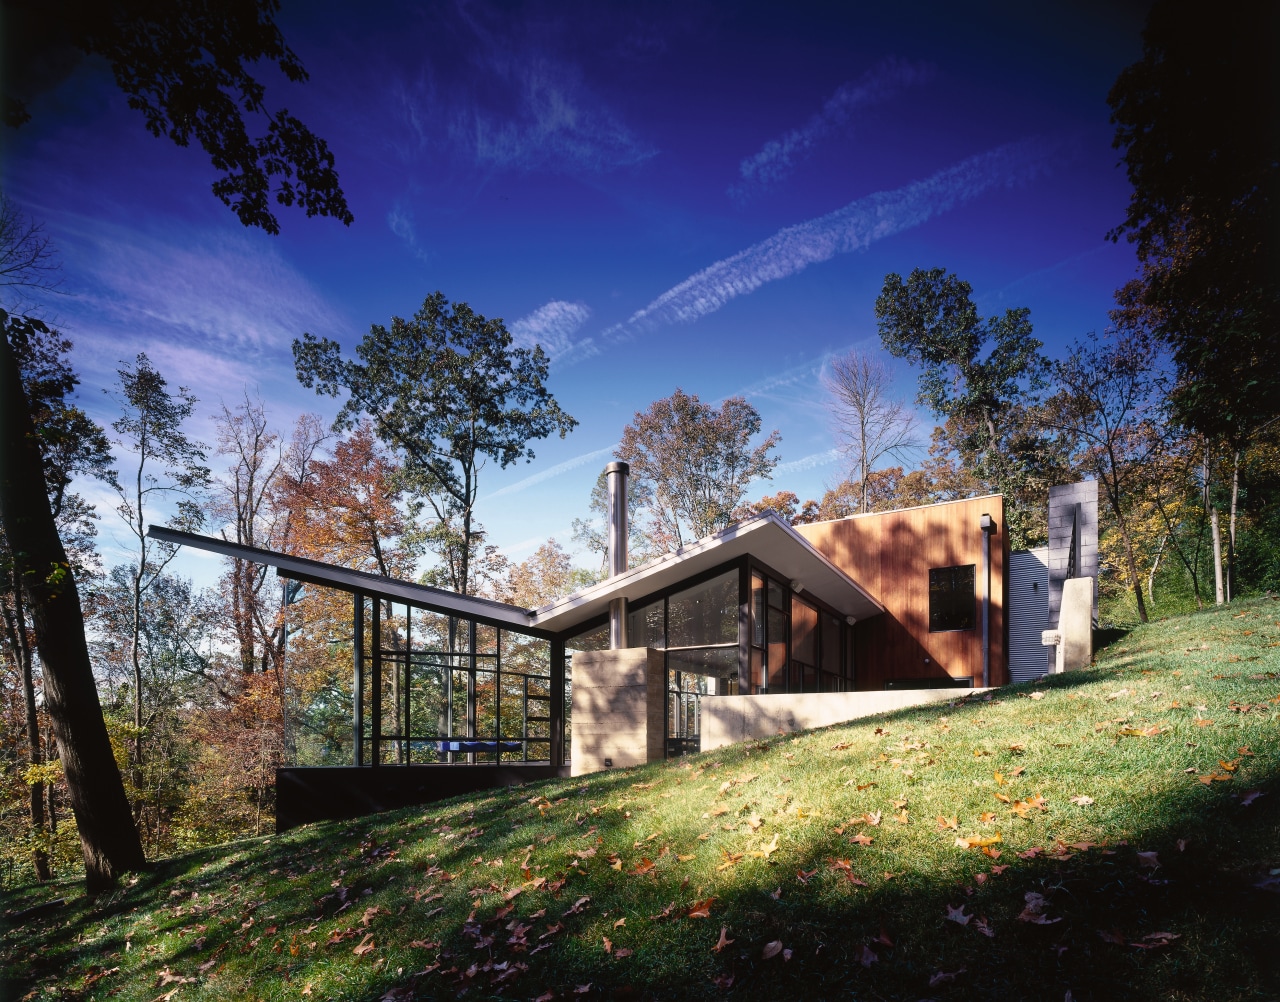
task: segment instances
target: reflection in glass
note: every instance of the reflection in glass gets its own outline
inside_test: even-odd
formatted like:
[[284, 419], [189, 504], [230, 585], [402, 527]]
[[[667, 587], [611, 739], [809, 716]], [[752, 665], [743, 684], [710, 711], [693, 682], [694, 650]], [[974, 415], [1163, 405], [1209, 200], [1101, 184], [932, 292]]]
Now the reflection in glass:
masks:
[[672, 595], [668, 599], [668, 647], [688, 647], [737, 642], [738, 624], [738, 571], [734, 569], [708, 581]]

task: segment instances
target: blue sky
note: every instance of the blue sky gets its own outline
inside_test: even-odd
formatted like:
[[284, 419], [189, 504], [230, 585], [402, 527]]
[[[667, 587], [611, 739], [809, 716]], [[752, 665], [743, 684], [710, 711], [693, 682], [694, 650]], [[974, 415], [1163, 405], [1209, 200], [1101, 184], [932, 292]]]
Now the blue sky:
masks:
[[[307, 409], [331, 416], [337, 405], [296, 384], [289, 344], [305, 330], [353, 345], [372, 324], [412, 313], [433, 290], [506, 322], [519, 341], [543, 343], [553, 359], [550, 389], [581, 425], [567, 439], [536, 443], [534, 463], [484, 471], [478, 512], [493, 541], [518, 560], [551, 535], [564, 542], [625, 422], [678, 386], [709, 401], [743, 393], [782, 436], [775, 489], [815, 497], [841, 473], [820, 374], [833, 352], [878, 348], [873, 307], [886, 272], [943, 266], [971, 282], [983, 313], [1026, 305], [1050, 355], [1061, 355], [1071, 338], [1105, 326], [1113, 292], [1136, 271], [1132, 249], [1104, 238], [1121, 218], [1129, 190], [1111, 143], [1105, 95], [1120, 70], [1139, 56], [1143, 4], [986, 4], [978, 14], [954, 4], [479, 3], [378, 5], [374, 15], [347, 4], [286, 2], [278, 22], [312, 77], [302, 86], [266, 72], [268, 105], [288, 108], [330, 143], [356, 222], [350, 227], [282, 208], [279, 238], [246, 229], [208, 192], [215, 175], [202, 153], [152, 138], [95, 62], [33, 104], [34, 122], [4, 137], [3, 186], [46, 227], [63, 256], [63, 293], [45, 307], [75, 342], [85, 407], [106, 424], [115, 414], [107, 394], [119, 361], [144, 350], [171, 382], [189, 385], [201, 400], [192, 431], [211, 443], [213, 412], [256, 390], [281, 428]], [[119, 535], [105, 504], [101, 541], [109, 563]], [[190, 556], [182, 569], [206, 581], [217, 565]], [[898, 362], [900, 396], [914, 396], [914, 374]]]

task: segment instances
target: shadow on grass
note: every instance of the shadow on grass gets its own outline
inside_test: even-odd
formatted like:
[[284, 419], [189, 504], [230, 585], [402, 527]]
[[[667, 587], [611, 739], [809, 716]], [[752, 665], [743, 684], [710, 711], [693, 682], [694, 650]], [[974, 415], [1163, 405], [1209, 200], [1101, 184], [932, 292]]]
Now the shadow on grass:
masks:
[[[351, 973], [343, 998], [376, 999], [397, 986], [414, 985], [402, 998], [509, 997], [533, 998], [548, 989], [568, 997], [778, 999], [1064, 999], [1251, 999], [1280, 997], [1280, 897], [1264, 889], [1280, 849], [1280, 778], [1273, 760], [1258, 760], [1249, 783], [1263, 794], [1244, 806], [1237, 783], [1187, 783], [1156, 794], [1130, 769], [1131, 788], [1112, 791], [1134, 810], [1117, 821], [1125, 843], [1057, 852], [1047, 836], [1030, 859], [1001, 844], [999, 860], [957, 849], [930, 870], [894, 846], [895, 829], [886, 812], [872, 851], [835, 832], [828, 819], [789, 831], [783, 850], [762, 858], [746, 856], [721, 872], [705, 866], [707, 884], [686, 883], [668, 855], [649, 877], [631, 870], [651, 845], [695, 846], [718, 857], [759, 843], [687, 811], [675, 825], [661, 821], [662, 801], [634, 789], [643, 783], [665, 792], [709, 763], [723, 762], [723, 774], [781, 765], [793, 739], [784, 736], [665, 764], [483, 793], [355, 821], [335, 822], [160, 862], [132, 886], [33, 920], [20, 933], [27, 943], [62, 944], [12, 960], [15, 999], [65, 970], [72, 949], [106, 968], [163, 935], [181, 938], [162, 962], [187, 975], [214, 959], [222, 997], [236, 997], [254, 984], [247, 964], [236, 974], [236, 959], [256, 950], [259, 975], [293, 979], [292, 997], [322, 957], [343, 958]], [[996, 702], [1098, 682], [1112, 668], [1102, 667], [940, 705], [904, 709], [853, 725], [837, 725], [806, 737], [815, 755], [849, 727], [923, 731], [945, 715], [956, 725], [973, 723]], [[548, 880], [567, 879], [557, 894], [534, 888], [505, 903], [512, 868], [492, 868], [492, 889], [416, 903], [407, 892], [434, 867], [483, 886], [486, 860], [520, 861], [529, 847]], [[416, 939], [428, 928], [440, 947], [425, 951], [384, 944], [382, 971], [350, 961], [367, 907], [388, 909], [368, 922], [379, 943]], [[530, 922], [539, 908], [566, 928], [536, 955], [508, 942], [512, 918]], [[764, 789], [749, 788], [724, 821], [772, 806]], [[430, 858], [413, 851], [422, 832], [440, 828], [443, 817], [453, 829]], [[1029, 892], [1043, 896], [1042, 921], [1021, 921]], [[495, 985], [499, 964], [528, 963], [529, 971]], [[714, 897], [707, 920], [684, 917], [692, 902]], [[623, 959], [603, 953], [603, 936], [636, 953]], [[572, 847], [595, 848], [600, 854], [571, 869]], [[626, 860], [617, 876], [603, 869], [610, 848]], [[647, 816], [663, 826], [659, 842], [644, 842]], [[764, 960], [761, 951], [775, 940], [791, 953]], [[353, 933], [327, 948], [323, 939], [341, 925]], [[1068, 814], [1056, 801], [1039, 830]], [[555, 802], [545, 819], [531, 801], [539, 796]], [[833, 861], [843, 859], [866, 886], [857, 886]], [[713, 953], [722, 925], [733, 943]], [[438, 955], [441, 970], [412, 979]], [[1104, 785], [1106, 760], [1097, 759], [1095, 778]], [[140, 906], [154, 909], [146, 920], [129, 917]], [[576, 914], [572, 905], [585, 893], [593, 899]], [[206, 900], [215, 884], [222, 900]]]

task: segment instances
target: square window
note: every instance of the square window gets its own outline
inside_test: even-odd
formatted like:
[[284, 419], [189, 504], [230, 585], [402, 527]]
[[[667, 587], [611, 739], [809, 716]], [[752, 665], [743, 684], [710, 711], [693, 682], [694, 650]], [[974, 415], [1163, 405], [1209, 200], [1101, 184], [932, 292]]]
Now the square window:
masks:
[[929, 572], [929, 632], [939, 632], [969, 630], [974, 628], [976, 620], [975, 564], [941, 568], [931, 568]]

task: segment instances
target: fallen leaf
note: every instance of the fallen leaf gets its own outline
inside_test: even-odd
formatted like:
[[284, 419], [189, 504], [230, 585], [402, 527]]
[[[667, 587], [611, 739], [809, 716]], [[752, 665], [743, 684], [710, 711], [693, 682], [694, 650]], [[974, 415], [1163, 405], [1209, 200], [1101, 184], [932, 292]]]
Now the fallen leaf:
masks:
[[963, 926], [967, 926], [973, 915], [965, 914], [963, 905], [957, 908], [948, 905], [946, 908], [946, 914], [945, 919], [956, 923]]
[[727, 926], [722, 926], [717, 944], [712, 947], [713, 952], [719, 953], [727, 946], [736, 941], [727, 937]]
[[1260, 797], [1266, 794], [1264, 791], [1255, 789], [1247, 792], [1242, 795], [1240, 799], [1241, 806], [1249, 806]]
[[[932, 975], [929, 981], [929, 987], [935, 987], [940, 984], [954, 981], [957, 976], [967, 971], [963, 967], [953, 972], [949, 972], [939, 971]], [[1033, 697], [1038, 697], [1043, 694], [1034, 692]]]
[[686, 913], [686, 916], [690, 918], [709, 918], [711, 905], [717, 899], [710, 897], [704, 900], [695, 902]]
[[364, 936], [360, 943], [352, 951], [355, 956], [363, 956], [375, 949], [375, 944], [373, 934], [369, 933]]
[[1070, 798], [1070, 802], [1082, 806], [1088, 806], [1094, 803], [1094, 799], [1086, 795], [1079, 795]]
[[630, 948], [626, 948], [620, 947], [615, 950], [613, 956], [618, 959], [623, 959], [632, 955], [634, 951]]
[[767, 943], [764, 947], [762, 953], [762, 959], [767, 960], [777, 956], [783, 949], [783, 943], [779, 940], [775, 940]]
[[938, 816], [936, 820], [940, 829], [944, 830], [951, 829], [958, 829], [958, 816], [953, 816], [949, 818], [942, 816]]
[[855, 954], [855, 959], [865, 968], [869, 968], [874, 963], [878, 962], [879, 958], [877, 954], [869, 948], [870, 947], [863, 943]]
[[612, 941], [607, 937], [602, 937], [602, 941], [604, 952], [608, 953], [612, 953], [613, 947]]
[[1154, 932], [1143, 937], [1138, 941], [1132, 941], [1128, 944], [1133, 947], [1137, 947], [1141, 949], [1151, 949], [1166, 946], [1174, 940], [1181, 938], [1181, 934], [1175, 934], [1168, 932]]
[[1150, 851], [1146, 852], [1137, 852], [1136, 855], [1140, 866], [1155, 869], [1160, 867], [1160, 863], [1157, 851]]

